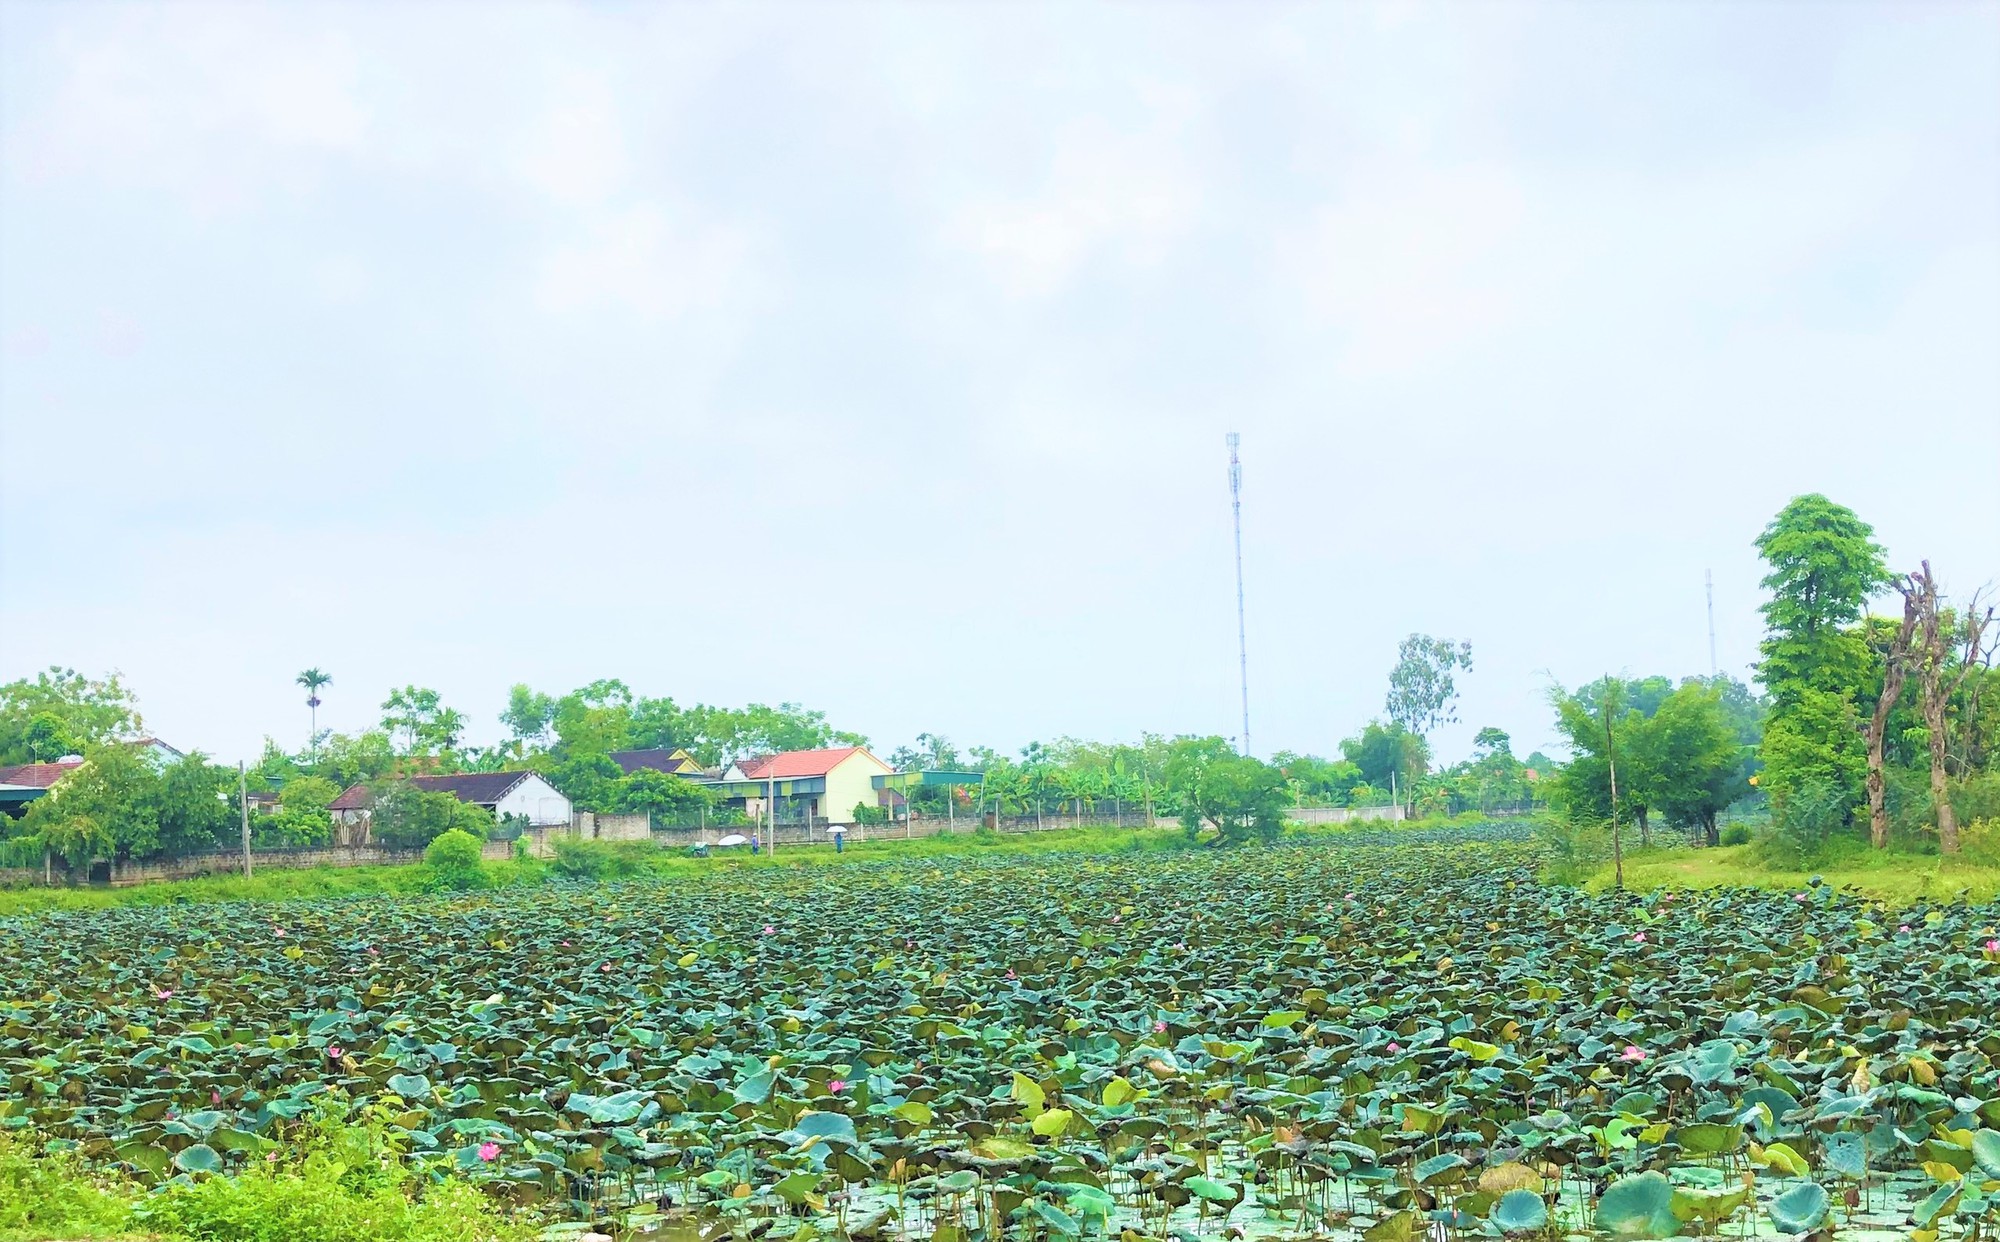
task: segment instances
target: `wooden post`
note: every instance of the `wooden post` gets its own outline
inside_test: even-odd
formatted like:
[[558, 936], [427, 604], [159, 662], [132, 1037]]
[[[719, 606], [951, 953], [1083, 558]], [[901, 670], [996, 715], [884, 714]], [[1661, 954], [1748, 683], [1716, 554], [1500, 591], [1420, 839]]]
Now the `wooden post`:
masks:
[[247, 798], [247, 770], [243, 761], [239, 761], [239, 802], [241, 814], [241, 839], [243, 858], [243, 875], [246, 880], [252, 877], [251, 837]]

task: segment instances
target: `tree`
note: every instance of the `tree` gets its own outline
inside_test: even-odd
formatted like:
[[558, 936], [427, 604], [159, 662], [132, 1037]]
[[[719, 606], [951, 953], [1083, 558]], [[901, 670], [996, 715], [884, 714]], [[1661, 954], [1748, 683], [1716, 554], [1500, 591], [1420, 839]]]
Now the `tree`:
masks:
[[559, 762], [547, 771], [548, 778], [578, 809], [609, 812], [616, 809], [625, 775], [619, 765], [605, 753], [596, 752], [575, 755]]
[[[0, 765], [11, 765], [82, 752], [91, 747], [138, 732], [142, 726], [134, 695], [123, 686], [116, 672], [100, 679], [90, 679], [69, 668], [52, 666], [31, 680], [25, 678], [0, 686]], [[60, 744], [60, 753], [46, 754]]]
[[1924, 725], [1928, 735], [1931, 792], [1941, 852], [1955, 855], [1960, 848], [1956, 813], [1948, 793], [1946, 765], [1949, 739], [1948, 707], [1969, 675], [1992, 657], [1984, 638], [1995, 614], [1992, 606], [1981, 607], [1981, 593], [1975, 592], [1961, 616], [1954, 617], [1941, 604], [1936, 581], [1927, 559], [1910, 579], [1917, 621], [1916, 666]]
[[1770, 570], [1761, 583], [1772, 594], [1762, 607], [1767, 629], [1758, 676], [1783, 714], [1808, 690], [1847, 694], [1862, 681], [1868, 660], [1866, 646], [1850, 627], [1861, 617], [1870, 596], [1889, 582], [1882, 548], [1873, 541], [1873, 529], [1851, 511], [1815, 493], [1791, 500], [1760, 535], [1755, 544]]
[[676, 775], [651, 769], [640, 769], [623, 778], [612, 797], [617, 811], [625, 813], [645, 813], [666, 824], [683, 824], [693, 821], [712, 805], [713, 797], [710, 791]]
[[237, 773], [208, 761], [201, 753], [195, 751], [159, 770], [154, 802], [157, 825], [154, 848], [173, 856], [215, 850], [238, 820], [233, 800]]
[[500, 722], [507, 726], [514, 739], [524, 747], [541, 744], [545, 740], [556, 711], [555, 700], [549, 695], [535, 692], [527, 685], [517, 683], [510, 688], [508, 704], [499, 717]]
[[1384, 791], [1394, 788], [1403, 794], [1409, 794], [1428, 768], [1430, 753], [1426, 740], [1399, 723], [1385, 725], [1378, 721], [1370, 721], [1358, 736], [1341, 740], [1340, 748], [1345, 759], [1359, 770], [1363, 782], [1374, 789]]
[[1781, 822], [1789, 811], [1791, 800], [1804, 796], [1800, 806], [1809, 802], [1816, 820], [1831, 815], [1845, 823], [1861, 799], [1866, 769], [1866, 755], [1858, 714], [1851, 694], [1809, 688], [1799, 691], [1786, 710], [1774, 714], [1765, 731], [1759, 753], [1763, 764], [1758, 780], [1772, 800], [1774, 814]]
[[1288, 798], [1283, 775], [1277, 769], [1254, 758], [1237, 754], [1225, 738], [1212, 737], [1177, 740], [1166, 768], [1165, 783], [1181, 806], [1181, 819], [1191, 841], [1197, 837], [1204, 826], [1214, 828], [1219, 844], [1234, 845], [1255, 838], [1269, 844], [1281, 835]]
[[456, 748], [465, 728], [465, 718], [461, 713], [443, 705], [438, 691], [411, 685], [391, 692], [383, 704], [382, 728], [394, 740], [401, 740], [396, 752], [407, 757], [449, 757]]
[[371, 834], [383, 844], [396, 848], [422, 848], [452, 828], [462, 830], [482, 840], [490, 835], [493, 825], [492, 813], [443, 792], [425, 791], [406, 781], [385, 781], [377, 784], [371, 791]]
[[1720, 843], [1717, 815], [1750, 792], [1746, 751], [1734, 736], [1718, 690], [1692, 678], [1666, 698], [1638, 730], [1635, 740], [1648, 776], [1650, 802], [1677, 826], [1699, 828], [1710, 847]]
[[295, 677], [295, 682], [307, 691], [308, 697], [306, 701], [311, 715], [311, 738], [316, 743], [319, 736], [316, 723], [316, 710], [321, 702], [318, 691], [331, 682], [331, 677], [315, 666], [301, 672]]
[[22, 822], [23, 834], [39, 838], [44, 849], [74, 866], [97, 858], [119, 858], [150, 853], [157, 844], [159, 820], [157, 810], [159, 776], [134, 748], [113, 744], [94, 749], [77, 768], [30, 805]]
[[333, 838], [333, 822], [328, 807], [341, 791], [343, 787], [324, 777], [307, 774], [289, 779], [282, 788], [280, 810], [253, 822], [253, 833], [257, 839], [289, 847], [319, 845]]
[[1385, 709], [1388, 718], [1412, 733], [1426, 738], [1439, 724], [1456, 722], [1454, 670], [1472, 670], [1471, 648], [1468, 642], [1455, 643], [1413, 632], [1399, 645], [1399, 660], [1390, 673], [1390, 688]]
[[1871, 845], [1882, 850], [1888, 844], [1889, 824], [1887, 811], [1884, 749], [1890, 718], [1900, 698], [1911, 662], [1911, 645], [1919, 619], [1917, 585], [1913, 575], [1897, 581], [1897, 588], [1904, 598], [1904, 614], [1900, 627], [1891, 634], [1882, 655], [1883, 680], [1867, 727], [1865, 757], [1865, 788], [1869, 808]]
[[1302, 803], [1307, 800], [1336, 804], [1345, 802], [1351, 790], [1364, 781], [1359, 766], [1346, 760], [1333, 761], [1314, 755], [1280, 751], [1273, 755], [1270, 762], [1284, 777], [1297, 802]]

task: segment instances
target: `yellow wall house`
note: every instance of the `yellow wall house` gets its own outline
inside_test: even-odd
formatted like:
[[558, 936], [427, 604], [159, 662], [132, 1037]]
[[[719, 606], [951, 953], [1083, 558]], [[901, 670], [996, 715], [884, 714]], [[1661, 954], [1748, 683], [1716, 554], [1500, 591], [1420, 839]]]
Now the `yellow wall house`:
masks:
[[778, 823], [802, 822], [854, 824], [856, 804], [873, 807], [879, 804], [874, 779], [895, 770], [861, 746], [787, 752], [742, 759], [730, 765], [720, 782], [731, 797], [743, 797], [746, 811], [754, 818], [762, 815], [764, 795], [775, 785]]

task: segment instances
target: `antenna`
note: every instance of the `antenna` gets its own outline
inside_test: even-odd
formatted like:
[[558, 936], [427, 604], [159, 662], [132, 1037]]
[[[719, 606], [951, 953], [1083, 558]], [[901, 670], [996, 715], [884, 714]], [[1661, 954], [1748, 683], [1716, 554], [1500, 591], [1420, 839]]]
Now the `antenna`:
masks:
[[1241, 518], [1241, 467], [1238, 454], [1240, 435], [1234, 431], [1227, 435], [1230, 458], [1229, 475], [1233, 515], [1239, 638], [1239, 666], [1242, 706], [1242, 740], [1241, 753], [1247, 756], [1251, 751], [1247, 680], [1247, 643], [1245, 635]]
[[1704, 570], [1707, 609], [1708, 637], [1711, 668], [1711, 680], [1715, 680], [1719, 673], [1716, 650], [1713, 598], [1713, 585], [1712, 570]]

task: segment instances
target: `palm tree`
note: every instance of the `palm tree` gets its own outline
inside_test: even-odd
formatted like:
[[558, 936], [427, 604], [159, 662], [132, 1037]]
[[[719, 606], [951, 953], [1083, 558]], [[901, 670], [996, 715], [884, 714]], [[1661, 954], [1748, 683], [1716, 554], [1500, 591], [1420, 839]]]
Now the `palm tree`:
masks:
[[314, 666], [296, 675], [295, 682], [308, 691], [307, 704], [311, 712], [313, 745], [317, 744], [316, 710], [321, 701], [318, 695], [319, 688], [331, 683], [332, 678]]

